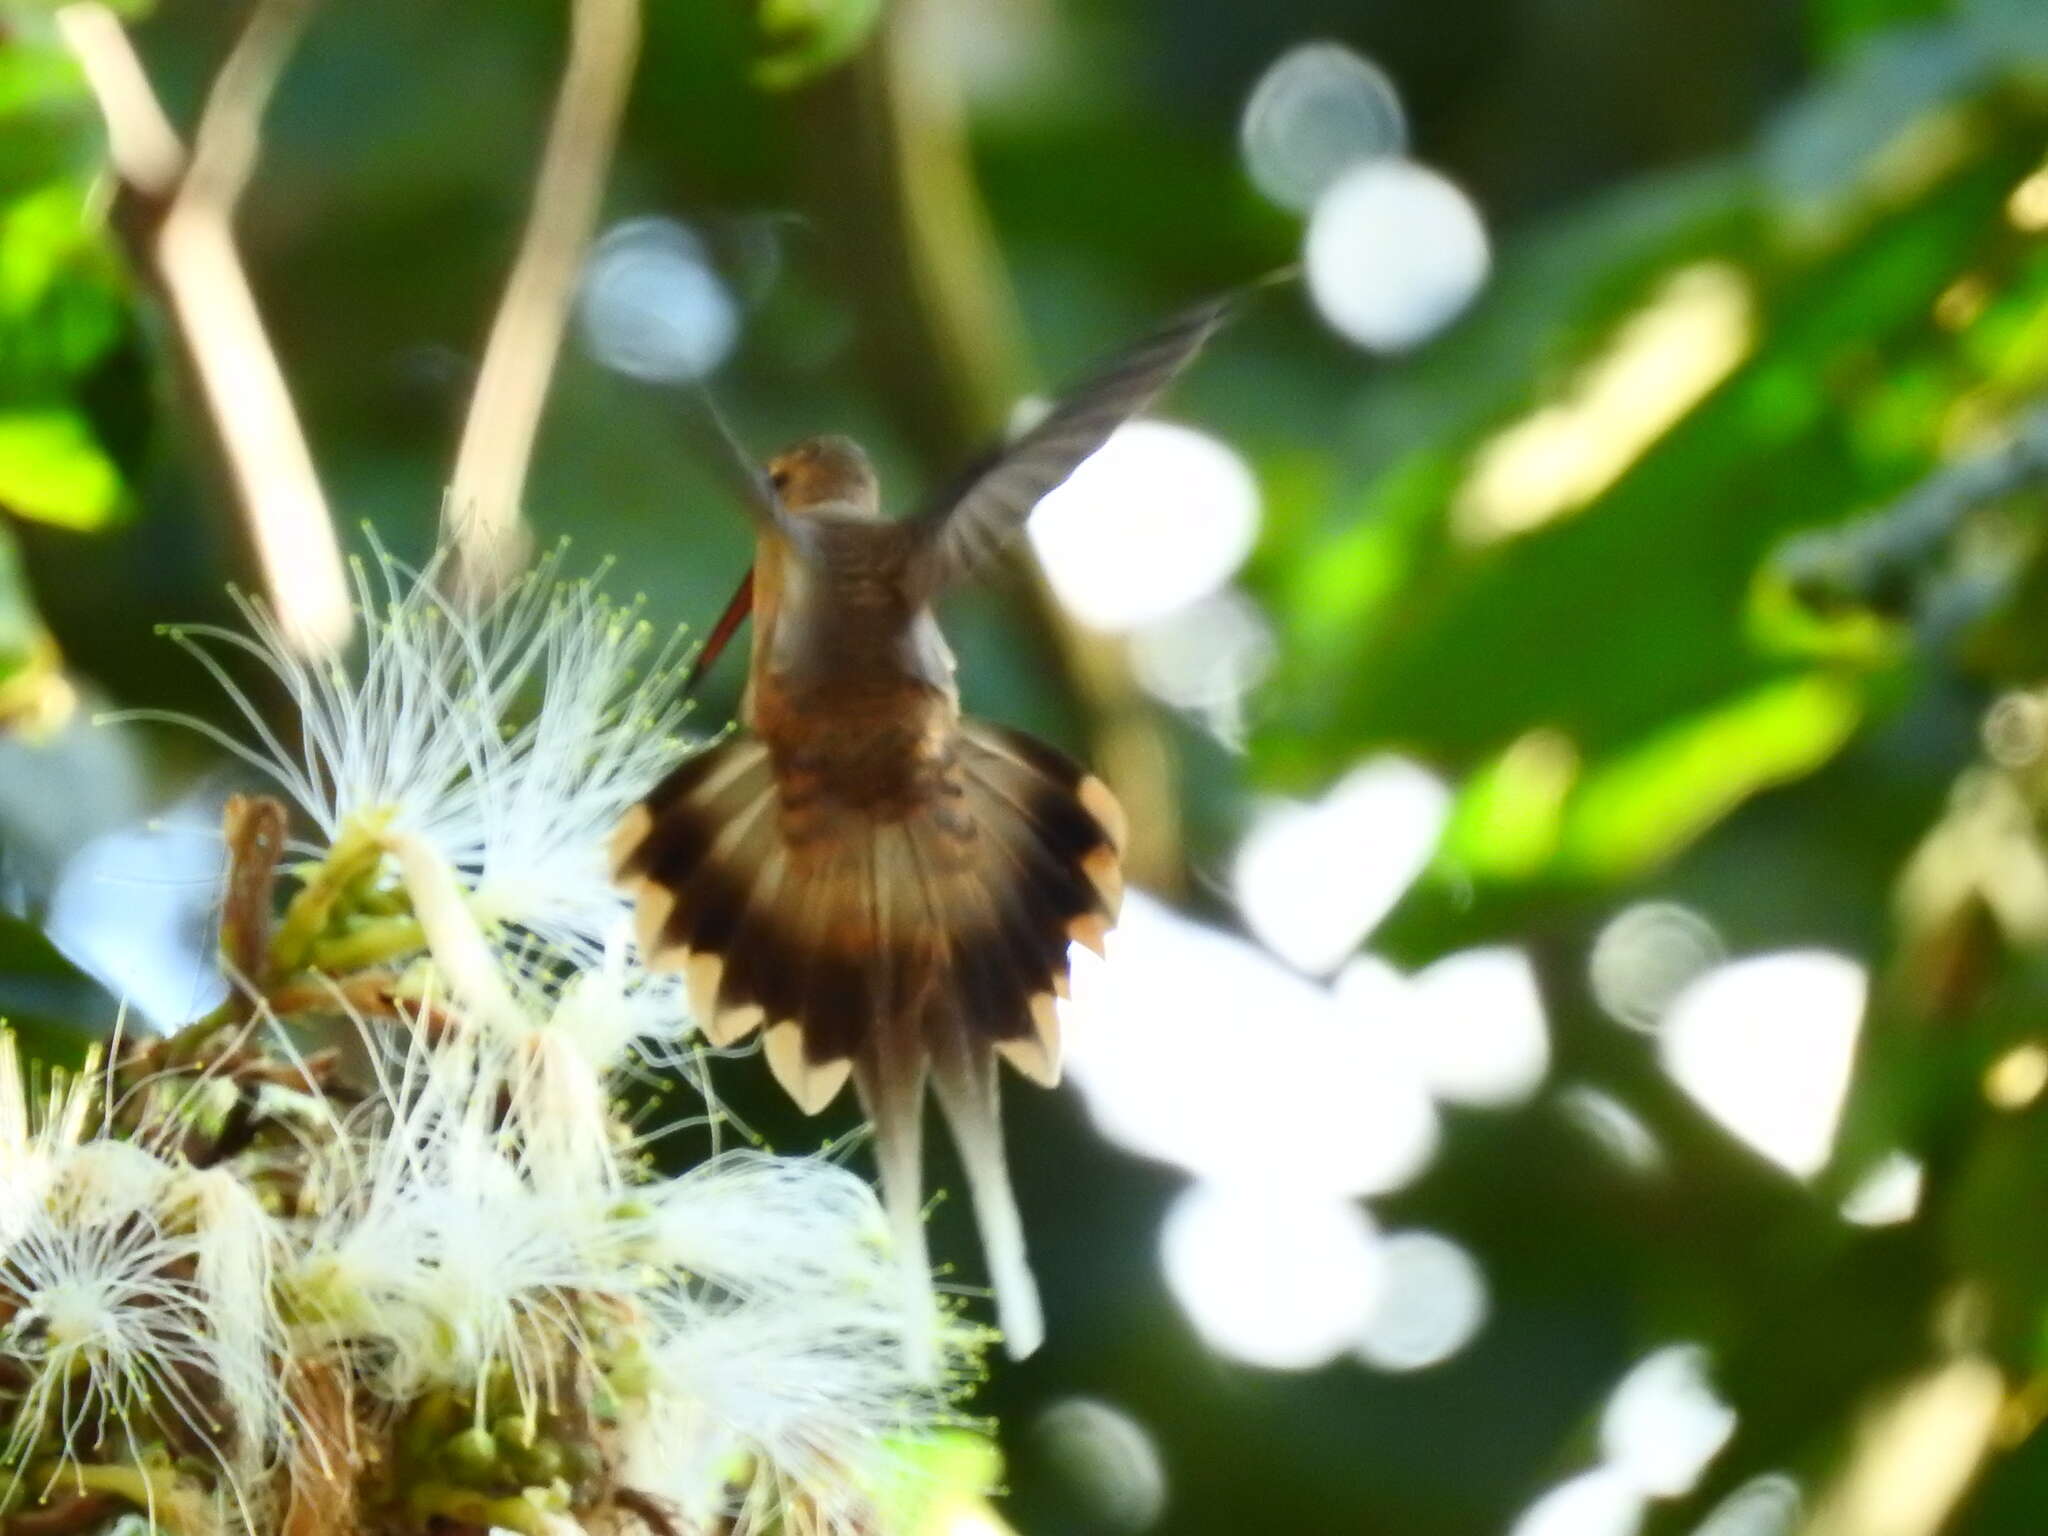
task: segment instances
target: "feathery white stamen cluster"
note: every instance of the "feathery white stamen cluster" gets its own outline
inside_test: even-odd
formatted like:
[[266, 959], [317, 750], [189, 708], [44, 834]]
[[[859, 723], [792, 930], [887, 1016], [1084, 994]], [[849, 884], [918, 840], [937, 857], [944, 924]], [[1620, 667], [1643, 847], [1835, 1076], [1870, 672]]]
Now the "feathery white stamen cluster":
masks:
[[0, 1357], [21, 1384], [0, 1454], [10, 1499], [41, 1463], [38, 1497], [66, 1476], [65, 1458], [73, 1449], [108, 1442], [126, 1446], [139, 1463], [144, 1442], [171, 1435], [202, 1448], [219, 1466], [218, 1496], [250, 1522], [262, 1501], [257, 1479], [285, 1418], [271, 1358], [276, 1326], [268, 1278], [274, 1226], [250, 1193], [228, 1178], [178, 1166], [149, 1149], [148, 1140], [118, 1140], [85, 1131], [102, 1098], [103, 1080], [94, 1069], [60, 1080], [41, 1107], [32, 1102], [12, 1036], [0, 1037], [0, 1162], [7, 1190], [5, 1225], [0, 1234]]
[[[594, 960], [628, 911], [604, 864], [606, 843], [616, 819], [678, 756], [684, 654], [678, 637], [661, 638], [633, 604], [614, 604], [589, 580], [565, 580], [561, 549], [490, 604], [472, 611], [438, 589], [435, 563], [417, 571], [379, 548], [352, 566], [365, 640], [356, 666], [299, 656], [262, 601], [237, 597], [250, 632], [195, 625], [169, 631], [216, 678], [247, 723], [246, 738], [187, 717], [135, 712], [195, 728], [282, 787], [332, 847], [352, 829], [376, 828], [420, 840], [452, 869], [475, 911], [547, 956]], [[228, 669], [223, 653], [242, 653], [274, 677], [299, 713], [297, 751], [267, 724], [265, 711]]]
[[[556, 1153], [540, 1150], [516, 1091], [517, 1060], [491, 1041], [461, 1040], [413, 1050], [321, 1175], [334, 1203], [302, 1245], [285, 1286], [295, 1312], [310, 1320], [303, 1348], [350, 1351], [359, 1378], [393, 1404], [442, 1387], [482, 1404], [504, 1377], [529, 1419], [555, 1409], [554, 1392], [570, 1362], [599, 1373], [620, 1398], [621, 1476], [697, 1518], [725, 1515], [763, 1519], [793, 1491], [818, 1515], [852, 1529], [888, 1462], [891, 1439], [925, 1430], [944, 1410], [947, 1387], [915, 1376], [883, 1215], [869, 1186], [826, 1159], [727, 1152], [676, 1178], [658, 1179], [616, 1155], [606, 1177], [566, 1176]], [[947, 1344], [956, 1354], [979, 1343], [963, 1330]], [[735, 1489], [736, 1466], [752, 1473]]]
[[[478, 614], [380, 551], [356, 572], [368, 639], [357, 671], [296, 659], [260, 605], [244, 604], [253, 634], [194, 630], [181, 635], [247, 718], [249, 740], [208, 733], [284, 786], [318, 832], [277, 923], [240, 913], [266, 944], [260, 982], [301, 1015], [261, 1036], [209, 1019], [118, 1073], [63, 1081], [38, 1113], [11, 1052], [0, 1052], [0, 1475], [0, 1514], [22, 1506], [3, 1476], [94, 1478], [135, 1503], [209, 1499], [203, 1536], [270, 1536], [277, 1499], [362, 1499], [365, 1528], [426, 1531], [437, 1520], [550, 1531], [617, 1526], [623, 1489], [691, 1523], [761, 1531], [791, 1512], [826, 1535], [873, 1529], [876, 1490], [900, 1482], [896, 1443], [938, 1423], [981, 1335], [904, 1305], [888, 1229], [872, 1189], [831, 1160], [719, 1152], [677, 1178], [654, 1172], [649, 1145], [718, 1113], [708, 1100], [665, 1122], [628, 1124], [619, 1093], [680, 1074], [698, 1089], [678, 980], [646, 971], [603, 861], [610, 828], [677, 756], [676, 654], [586, 585], [559, 582], [560, 556]], [[292, 754], [229, 674], [222, 651], [245, 652], [273, 673], [301, 712], [303, 756]], [[346, 1017], [367, 1048], [313, 1066], [295, 1032]]]
[[432, 1385], [482, 1394], [496, 1370], [509, 1372], [523, 1408], [546, 1395], [554, 1343], [580, 1340], [577, 1293], [602, 1288], [611, 1270], [603, 1251], [613, 1243], [605, 1189], [578, 1200], [565, 1189], [545, 1190], [522, 1168], [520, 1151], [495, 1121], [495, 1083], [475, 1070], [474, 1053], [461, 1045], [445, 1049], [373, 1108], [372, 1123], [335, 1147], [335, 1159], [322, 1173], [334, 1201], [311, 1228], [285, 1282], [299, 1312], [316, 1320], [318, 1337], [357, 1352], [360, 1378], [391, 1402], [404, 1402]]

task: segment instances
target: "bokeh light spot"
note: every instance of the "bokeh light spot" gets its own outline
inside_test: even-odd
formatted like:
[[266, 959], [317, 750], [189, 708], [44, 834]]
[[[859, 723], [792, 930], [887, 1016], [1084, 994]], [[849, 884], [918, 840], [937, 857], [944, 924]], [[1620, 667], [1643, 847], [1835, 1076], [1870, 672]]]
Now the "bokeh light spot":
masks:
[[1613, 1095], [1588, 1085], [1574, 1084], [1558, 1094], [1558, 1104], [1565, 1116], [1616, 1163], [1633, 1173], [1646, 1174], [1659, 1170], [1664, 1164], [1663, 1148], [1643, 1120]]
[[1240, 139], [1247, 170], [1255, 186], [1273, 202], [1297, 212], [1307, 212], [1336, 178], [1359, 162], [1404, 153], [1408, 141], [1405, 118], [1395, 86], [1381, 69], [1349, 49], [1332, 42], [1301, 44], [1281, 56], [1263, 74], [1248, 99], [1240, 124]]
[[1587, 364], [1561, 398], [1501, 431], [1475, 454], [1473, 468], [1452, 509], [1453, 527], [1468, 542], [1482, 544], [1524, 532], [1590, 503], [1741, 363], [1755, 345], [1755, 302], [1746, 275], [1726, 263], [1703, 263], [1672, 274], [1642, 310], [1619, 326], [1605, 351]]
[[1920, 1160], [1902, 1151], [1893, 1151], [1880, 1160], [1854, 1187], [1844, 1199], [1841, 1208], [1842, 1217], [1852, 1224], [1866, 1226], [1898, 1225], [1911, 1221], [1918, 1211], [1923, 1191], [1925, 1168]]
[[1242, 745], [1244, 734], [1244, 699], [1268, 674], [1276, 652], [1271, 628], [1255, 605], [1241, 593], [1227, 588], [1137, 631], [1131, 639], [1131, 661], [1141, 686], [1162, 702], [1200, 717], [1217, 739], [1234, 748]]
[[1607, 1462], [1628, 1477], [1645, 1495], [1674, 1498], [1688, 1492], [1734, 1433], [1737, 1414], [1715, 1394], [1709, 1381], [1707, 1352], [1696, 1344], [1678, 1344], [1656, 1350], [1633, 1367], [1614, 1389], [1600, 1419], [1600, 1443]]
[[1799, 1484], [1786, 1474], [1773, 1472], [1762, 1474], [1742, 1484], [1719, 1503], [1696, 1530], [1693, 1536], [1793, 1536], [1803, 1515], [1803, 1500]]
[[1641, 1529], [1645, 1500], [1624, 1474], [1610, 1467], [1599, 1467], [1558, 1484], [1536, 1500], [1513, 1525], [1510, 1536], [1634, 1536]]
[[1868, 989], [1867, 972], [1854, 960], [1826, 951], [1790, 951], [1728, 963], [1703, 974], [1674, 1001], [1659, 1039], [1664, 1068], [1709, 1114], [1754, 1150], [1800, 1178], [1817, 1172], [1829, 1157], [1850, 1077]]
[[1091, 1530], [1124, 1533], [1142, 1532], [1155, 1524], [1164, 1510], [1168, 1489], [1165, 1471], [1157, 1446], [1142, 1425], [1121, 1409], [1095, 1398], [1067, 1398], [1048, 1407], [1033, 1427], [1035, 1445], [1051, 1464], [1068, 1491], [1084, 1508]]
[[739, 307], [712, 265], [702, 241], [683, 224], [663, 218], [637, 218], [613, 226], [594, 243], [582, 277], [578, 308], [584, 343], [599, 364], [643, 381], [669, 383], [692, 381], [710, 374], [724, 361], [737, 341], [740, 323]]
[[1652, 901], [1629, 906], [1604, 925], [1594, 941], [1589, 959], [1589, 981], [1598, 1004], [1614, 1019], [1635, 1029], [1654, 1030], [1673, 1001], [1694, 979], [1726, 958], [1720, 939], [1710, 922], [1690, 909], [1674, 902]]
[[1437, 172], [1407, 160], [1387, 159], [1360, 164], [1345, 172], [1317, 202], [1309, 224], [1304, 256], [1309, 294], [1326, 321], [1343, 336], [1368, 350], [1403, 353], [1430, 339], [1464, 311], [1482, 288], [1491, 267], [1490, 247], [1480, 215], [1465, 193]]
[[1306, 972], [1324, 974], [1343, 963], [1400, 898], [1430, 860], [1450, 811], [1451, 791], [1433, 773], [1401, 758], [1378, 758], [1353, 770], [1315, 804], [1285, 802], [1268, 805], [1240, 846], [1233, 873], [1233, 893], [1250, 930], [1274, 952]]
[[2037, 1042], [2028, 1041], [2016, 1046], [2000, 1055], [1986, 1070], [1983, 1083], [1985, 1098], [1995, 1108], [2013, 1113], [2028, 1108], [2048, 1089], [2048, 1048]]
[[1430, 964], [1410, 980], [1417, 1006], [1410, 1038], [1424, 1080], [1434, 1095], [1444, 1101], [1482, 1107], [1508, 1106], [1525, 1100], [1542, 1082], [1550, 1060], [1547, 1018], [1534, 970], [1525, 953], [1510, 947], [1486, 947], [1459, 952]]
[[1385, 1276], [1379, 1297], [1356, 1347], [1357, 1356], [1367, 1365], [1386, 1372], [1418, 1371], [1445, 1361], [1463, 1349], [1482, 1329], [1488, 1310], [1488, 1294], [1482, 1269], [1469, 1252], [1447, 1237], [1425, 1231], [1408, 1231], [1387, 1236], [1381, 1245]]
[[2006, 209], [2009, 220], [2017, 230], [2029, 233], [2048, 231], [2048, 162], [2043, 164], [2014, 187], [2007, 200]]
[[[1408, 1182], [1426, 1166], [1437, 1145], [1437, 1120], [1430, 1098], [1409, 1063], [1392, 1053], [1329, 994], [1242, 939], [1183, 917], [1141, 890], [1132, 890], [1109, 941], [1109, 961], [1076, 951], [1072, 999], [1062, 1005], [1068, 1069], [1102, 1134], [1125, 1148], [1211, 1179], [1340, 1197], [1386, 1192]], [[1260, 1133], [1257, 1119], [1281, 1103], [1286, 1105], [1290, 1127], [1285, 1137]]]
[[1360, 1336], [1377, 1305], [1385, 1277], [1384, 1255], [1370, 1219], [1352, 1202], [1272, 1188], [1255, 1191], [1200, 1182], [1182, 1193], [1168, 1212], [1161, 1235], [1162, 1262], [1170, 1289], [1200, 1336], [1216, 1352], [1245, 1363], [1278, 1370], [1310, 1370], [1337, 1358]]
[[44, 925], [51, 942], [73, 962], [156, 1027], [171, 1029], [206, 1011], [228, 993], [213, 956], [212, 927], [226, 866], [216, 809], [195, 803], [177, 807], [161, 819], [108, 832], [89, 841], [64, 865], [51, 897]]
[[1122, 632], [1152, 624], [1219, 590], [1240, 567], [1256, 540], [1260, 517], [1258, 485], [1243, 458], [1218, 439], [1179, 424], [1142, 420], [1125, 425], [1040, 502], [1028, 525], [1029, 537], [1059, 600], [1083, 623], [1105, 632]]

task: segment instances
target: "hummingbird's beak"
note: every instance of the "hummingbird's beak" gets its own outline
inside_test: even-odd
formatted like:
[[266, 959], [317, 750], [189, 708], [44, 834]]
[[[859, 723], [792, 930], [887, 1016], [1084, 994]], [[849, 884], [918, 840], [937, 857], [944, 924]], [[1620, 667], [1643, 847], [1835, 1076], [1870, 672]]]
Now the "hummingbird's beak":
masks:
[[693, 693], [704, 675], [715, 662], [752, 609], [754, 593], [754, 571], [750, 565], [717, 623], [691, 665], [683, 686], [684, 696]]

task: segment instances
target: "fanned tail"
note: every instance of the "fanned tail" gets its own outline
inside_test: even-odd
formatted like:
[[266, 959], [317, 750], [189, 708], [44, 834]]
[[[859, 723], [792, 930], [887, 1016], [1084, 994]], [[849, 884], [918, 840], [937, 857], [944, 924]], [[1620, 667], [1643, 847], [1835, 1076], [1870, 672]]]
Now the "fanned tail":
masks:
[[701, 1028], [722, 1045], [765, 1025], [764, 1050], [776, 1078], [807, 1113], [823, 1109], [852, 1075], [876, 1130], [877, 1155], [901, 1267], [923, 1310], [932, 1307], [922, 1217], [922, 1097], [929, 1076], [963, 1160], [1009, 1352], [1020, 1357], [1036, 1349], [1045, 1331], [1004, 1155], [998, 1108], [998, 1055], [1039, 1084], [1058, 1082], [1061, 1043], [1054, 998], [1066, 994], [1070, 942], [1100, 948], [1121, 902], [1122, 815], [1108, 789], [1064, 756], [1026, 736], [966, 721], [934, 770], [934, 793], [911, 813], [883, 821], [844, 806], [816, 783], [778, 784], [766, 747], [741, 737], [686, 761], [622, 824], [613, 850], [619, 878], [636, 891], [641, 945], [651, 964], [683, 972]]

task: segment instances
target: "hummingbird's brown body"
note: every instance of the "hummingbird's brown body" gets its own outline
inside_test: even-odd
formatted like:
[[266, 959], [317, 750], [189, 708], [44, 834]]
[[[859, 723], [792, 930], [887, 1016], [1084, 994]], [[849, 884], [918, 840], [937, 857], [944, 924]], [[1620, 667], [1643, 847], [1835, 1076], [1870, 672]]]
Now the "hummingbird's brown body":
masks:
[[651, 964], [684, 972], [699, 1026], [720, 1045], [761, 1029], [770, 1068], [804, 1110], [822, 1110], [852, 1076], [876, 1128], [877, 1153], [907, 1281], [929, 1295], [921, 1212], [922, 1107], [927, 1080], [936, 1091], [963, 1156], [1012, 1353], [1033, 1349], [1043, 1331], [1008, 1182], [996, 1108], [998, 1055], [1041, 1084], [1058, 1081], [1059, 1037], [1054, 997], [1066, 993], [1070, 942], [1100, 948], [1121, 900], [1122, 813], [1103, 784], [1044, 743], [960, 716], [952, 658], [930, 609], [934, 597], [997, 550], [1040, 497], [1165, 385], [1225, 315], [1220, 302], [1183, 317], [1055, 410], [1017, 445], [974, 471], [960, 492], [919, 518], [885, 521], [867, 456], [845, 438], [811, 439], [774, 460], [756, 498], [757, 553], [750, 588], [756, 628], [740, 733], [684, 761], [620, 826], [613, 852], [620, 878], [636, 891], [641, 946]]

